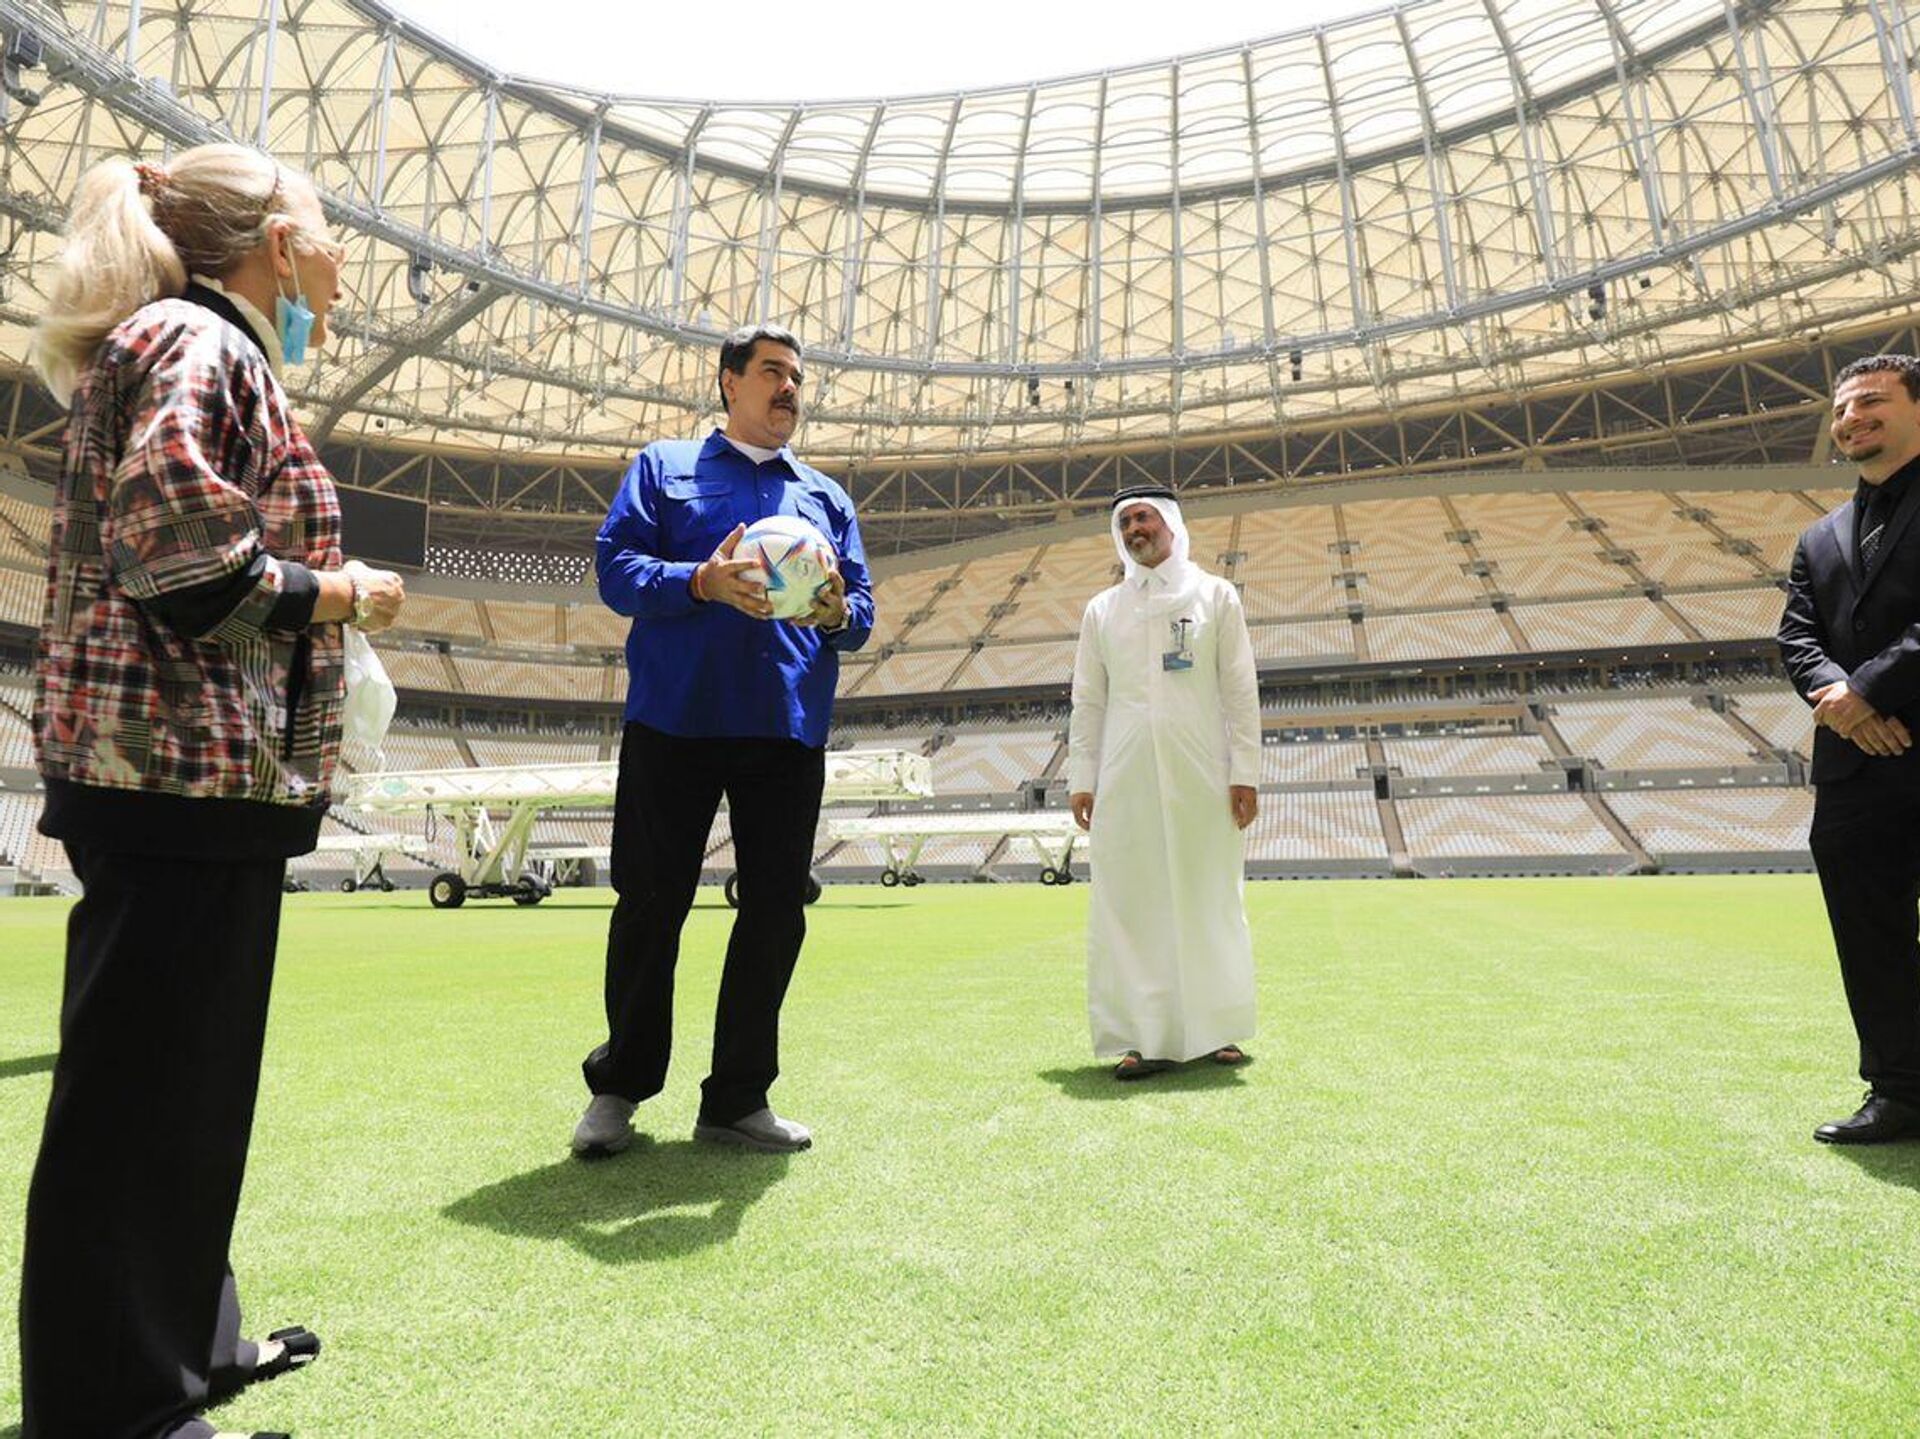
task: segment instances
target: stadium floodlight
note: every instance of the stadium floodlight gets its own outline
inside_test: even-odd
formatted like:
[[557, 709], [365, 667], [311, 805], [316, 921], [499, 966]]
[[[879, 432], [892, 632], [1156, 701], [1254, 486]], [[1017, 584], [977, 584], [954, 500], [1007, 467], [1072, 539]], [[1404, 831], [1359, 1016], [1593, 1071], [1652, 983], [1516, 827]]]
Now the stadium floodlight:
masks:
[[431, 306], [434, 297], [427, 281], [432, 269], [432, 262], [426, 255], [415, 253], [410, 258], [406, 282], [408, 294], [422, 309]]
[[45, 48], [36, 33], [27, 27], [17, 29], [8, 41], [0, 67], [0, 86], [8, 96], [26, 106], [38, 105], [43, 92], [29, 88], [22, 83], [22, 72], [42, 67]]

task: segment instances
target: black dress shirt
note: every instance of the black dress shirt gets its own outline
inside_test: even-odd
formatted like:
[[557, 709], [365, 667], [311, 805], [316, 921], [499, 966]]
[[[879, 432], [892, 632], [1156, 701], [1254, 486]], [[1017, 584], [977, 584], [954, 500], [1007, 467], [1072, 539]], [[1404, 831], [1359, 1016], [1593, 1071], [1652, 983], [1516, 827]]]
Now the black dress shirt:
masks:
[[1916, 457], [1876, 486], [1861, 479], [1856, 490], [1856, 547], [1864, 569], [1870, 567], [1866, 542], [1869, 535], [1881, 531], [1892, 518], [1903, 496], [1920, 470], [1920, 457]]

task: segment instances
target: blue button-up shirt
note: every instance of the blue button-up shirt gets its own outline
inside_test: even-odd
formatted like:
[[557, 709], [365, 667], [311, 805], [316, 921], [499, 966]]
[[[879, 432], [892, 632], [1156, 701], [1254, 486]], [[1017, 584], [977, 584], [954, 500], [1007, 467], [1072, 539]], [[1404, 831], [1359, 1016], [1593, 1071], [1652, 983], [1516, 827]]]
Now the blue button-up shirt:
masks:
[[[853, 504], [838, 482], [796, 460], [788, 447], [758, 465], [716, 430], [706, 441], [660, 441], [646, 447], [631, 464], [597, 538], [596, 560], [599, 594], [613, 611], [633, 618], [626, 649], [630, 679], [625, 718], [682, 737], [792, 738], [814, 748], [825, 744], [838, 672], [837, 652], [860, 649], [871, 632], [874, 611], [869, 576]], [[815, 627], [752, 619], [722, 602], [696, 603], [689, 588], [692, 574], [735, 526], [774, 515], [800, 516], [812, 522], [832, 543], [846, 587], [848, 625], [828, 636]]]

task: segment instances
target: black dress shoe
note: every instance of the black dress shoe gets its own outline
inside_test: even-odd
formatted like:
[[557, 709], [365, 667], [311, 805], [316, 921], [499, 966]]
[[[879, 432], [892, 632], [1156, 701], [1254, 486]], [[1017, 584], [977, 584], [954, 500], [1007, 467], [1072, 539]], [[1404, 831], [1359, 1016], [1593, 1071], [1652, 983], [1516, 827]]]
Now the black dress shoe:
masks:
[[1920, 1135], [1920, 1108], [1894, 1099], [1869, 1092], [1859, 1110], [1848, 1118], [1823, 1124], [1815, 1130], [1814, 1137], [1821, 1142], [1836, 1144], [1867, 1144], [1882, 1143]]

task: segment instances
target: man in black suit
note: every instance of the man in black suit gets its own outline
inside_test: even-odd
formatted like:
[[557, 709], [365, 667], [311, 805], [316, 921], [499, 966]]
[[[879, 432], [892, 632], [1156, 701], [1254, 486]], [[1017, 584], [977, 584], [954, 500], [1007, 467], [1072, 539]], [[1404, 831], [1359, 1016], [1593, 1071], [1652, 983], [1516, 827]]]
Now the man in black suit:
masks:
[[1815, 1138], [1828, 1143], [1874, 1143], [1920, 1135], [1920, 751], [1913, 748], [1912, 731], [1920, 726], [1920, 526], [1913, 523], [1920, 501], [1920, 357], [1882, 354], [1849, 363], [1837, 377], [1831, 420], [1834, 445], [1860, 471], [1857, 495], [1812, 525], [1799, 540], [1777, 641], [1795, 687], [1814, 708], [1815, 732], [1811, 779], [1817, 790], [1810, 838], [1860, 1049], [1860, 1072], [1870, 1091], [1855, 1115], [1816, 1128]]

